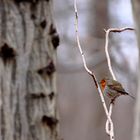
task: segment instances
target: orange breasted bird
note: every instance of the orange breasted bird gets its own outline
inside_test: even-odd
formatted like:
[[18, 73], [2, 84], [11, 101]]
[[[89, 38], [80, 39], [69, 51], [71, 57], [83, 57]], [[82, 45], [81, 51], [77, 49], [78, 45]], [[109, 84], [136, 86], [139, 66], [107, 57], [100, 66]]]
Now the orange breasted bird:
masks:
[[125, 90], [121, 84], [121, 83], [118, 82], [118, 81], [111, 79], [107, 78], [103, 78], [105, 79], [102, 79], [100, 83], [102, 90], [104, 94], [104, 95], [108, 96], [111, 100], [112, 103], [114, 103], [115, 99], [121, 95], [127, 95], [132, 98], [135, 99], [135, 97], [134, 97], [125, 91]]

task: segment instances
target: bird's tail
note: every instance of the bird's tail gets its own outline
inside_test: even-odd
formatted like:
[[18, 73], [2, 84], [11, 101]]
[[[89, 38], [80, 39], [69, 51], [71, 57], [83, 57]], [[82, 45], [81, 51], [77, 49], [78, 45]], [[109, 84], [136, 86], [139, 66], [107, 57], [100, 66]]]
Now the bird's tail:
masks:
[[135, 97], [129, 94], [127, 95], [133, 99], [135, 99]]
[[133, 99], [134, 99], [136, 98], [125, 91], [121, 91], [122, 94], [127, 95]]
[[126, 92], [124, 93], [133, 99], [135, 99], [135, 97]]

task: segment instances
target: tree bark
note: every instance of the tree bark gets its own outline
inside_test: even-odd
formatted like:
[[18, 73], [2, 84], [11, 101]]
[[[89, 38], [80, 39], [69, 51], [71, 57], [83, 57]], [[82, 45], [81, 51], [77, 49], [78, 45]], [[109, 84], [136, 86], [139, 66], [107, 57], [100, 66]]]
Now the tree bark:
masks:
[[58, 137], [58, 120], [56, 108], [56, 76], [55, 69], [56, 49], [59, 43], [59, 38], [55, 27], [53, 22], [52, 15], [52, 0], [0, 0], [0, 140], [56, 140]]
[[[134, 121], [135, 119], [134, 127], [134, 131], [133, 140], [140, 140], [140, 65], [139, 63], [138, 77], [138, 84], [137, 97], [135, 109], [135, 115], [134, 119], [135, 117]], [[139, 53], [140, 51], [140, 15], [139, 17], [140, 13], [140, 1], [138, 0], [130, 0], [132, 1], [132, 5], [134, 17], [136, 25], [136, 30], [138, 45]], [[140, 62], [140, 56], [139, 58], [139, 62]]]

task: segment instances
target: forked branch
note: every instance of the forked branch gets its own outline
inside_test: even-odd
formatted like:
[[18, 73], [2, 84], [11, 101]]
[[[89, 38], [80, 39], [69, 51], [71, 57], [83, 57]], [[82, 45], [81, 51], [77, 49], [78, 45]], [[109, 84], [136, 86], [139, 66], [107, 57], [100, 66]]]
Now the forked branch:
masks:
[[[128, 30], [133, 31], [134, 29], [135, 28], [126, 27], [124, 28], [119, 29], [117, 28], [111, 28], [107, 30], [105, 30], [106, 34], [105, 41], [105, 50], [108, 66], [108, 67], [113, 79], [116, 80], [117, 80], [113, 71], [110, 58], [109, 52], [108, 47], [109, 49], [109, 35], [111, 32], [118, 33]], [[107, 118], [106, 125], [106, 132], [109, 133], [110, 133], [111, 129], [110, 131], [110, 125], [112, 124], [110, 124], [108, 119]], [[109, 114], [110, 118], [111, 118], [113, 106], [113, 103], [111, 103], [109, 107]]]
[[110, 126], [109, 128], [111, 129], [106, 129], [107, 134], [109, 134], [110, 138], [110, 140], [115, 140], [114, 133], [114, 128], [113, 123], [109, 114], [104, 98], [102, 91], [99, 84], [93, 71], [90, 70], [87, 66], [85, 58], [80, 42], [78, 30], [78, 13], [76, 0], [74, 0], [74, 4], [75, 16], [75, 25], [76, 39], [78, 47], [78, 48], [82, 57], [84, 67], [87, 72], [93, 79], [96, 87], [98, 91], [103, 105], [105, 112], [105, 113], [107, 117], [108, 122], [109, 121]]

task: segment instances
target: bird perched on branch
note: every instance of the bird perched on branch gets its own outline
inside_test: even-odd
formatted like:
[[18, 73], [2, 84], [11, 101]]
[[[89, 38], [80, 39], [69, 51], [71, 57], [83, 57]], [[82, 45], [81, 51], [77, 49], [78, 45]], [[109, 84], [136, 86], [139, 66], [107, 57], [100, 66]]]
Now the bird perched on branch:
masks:
[[135, 97], [134, 97], [125, 91], [125, 90], [121, 84], [121, 83], [118, 82], [118, 81], [111, 79], [107, 78], [103, 78], [105, 79], [102, 79], [100, 83], [102, 90], [104, 94], [104, 95], [108, 96], [111, 100], [111, 103], [114, 103], [115, 99], [121, 95], [127, 95], [132, 98], [135, 99]]

